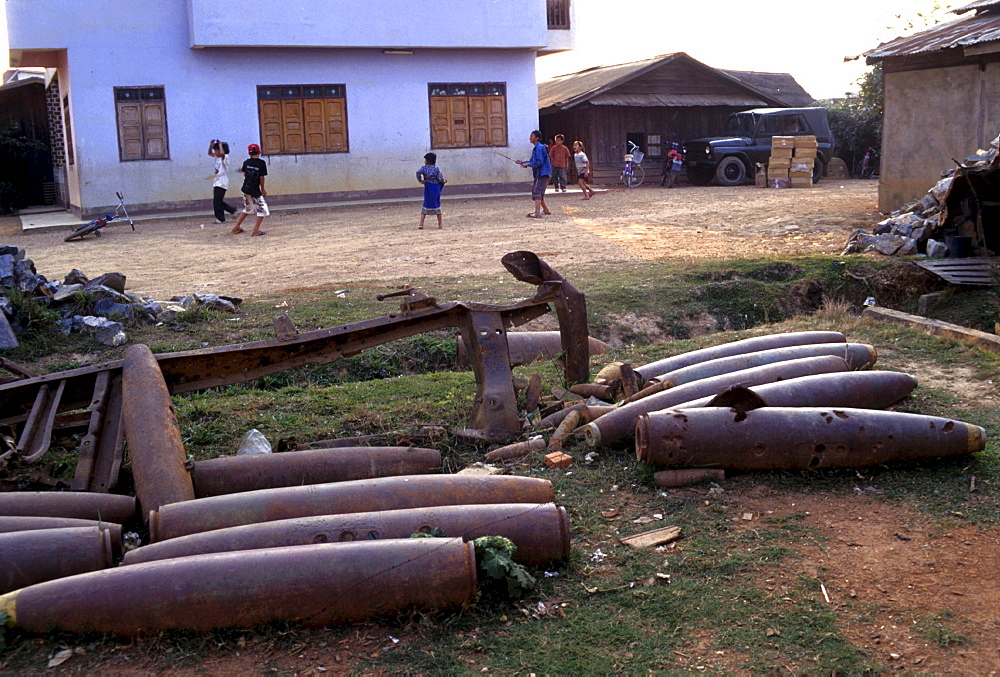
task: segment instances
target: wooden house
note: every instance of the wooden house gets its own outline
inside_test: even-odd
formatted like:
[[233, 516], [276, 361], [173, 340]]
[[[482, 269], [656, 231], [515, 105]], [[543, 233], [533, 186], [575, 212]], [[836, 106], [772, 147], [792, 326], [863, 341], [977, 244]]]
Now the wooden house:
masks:
[[670, 143], [718, 134], [730, 113], [757, 107], [795, 107], [809, 105], [813, 100], [789, 74], [728, 71], [712, 68], [681, 52], [629, 63], [597, 67], [553, 78], [539, 84], [540, 128], [546, 140], [558, 133], [565, 135], [568, 144], [577, 139], [585, 143], [597, 183], [616, 182], [620, 174], [628, 141], [635, 143], [646, 155], [645, 167], [647, 179], [659, 178], [663, 160]]

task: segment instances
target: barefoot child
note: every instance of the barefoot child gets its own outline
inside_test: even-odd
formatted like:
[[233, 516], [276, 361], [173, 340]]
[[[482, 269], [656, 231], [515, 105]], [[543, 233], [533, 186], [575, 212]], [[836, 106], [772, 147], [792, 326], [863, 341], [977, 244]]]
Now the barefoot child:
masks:
[[436, 154], [431, 152], [424, 155], [425, 164], [416, 173], [417, 180], [424, 186], [424, 198], [418, 230], [423, 229], [426, 215], [431, 214], [437, 216], [438, 229], [442, 228], [442, 216], [440, 200], [442, 189], [446, 182], [444, 175], [436, 165]]
[[259, 144], [253, 143], [248, 146], [249, 159], [245, 160], [239, 171], [244, 174], [244, 182], [242, 188], [244, 207], [231, 232], [235, 234], [245, 232], [241, 225], [248, 214], [256, 213], [256, 221], [250, 236], [262, 236], [266, 234], [260, 227], [265, 217], [269, 215], [269, 211], [265, 198], [267, 194], [265, 187], [265, 178], [268, 172], [266, 163], [259, 157], [261, 150]]
[[585, 152], [584, 144], [578, 140], [573, 142], [574, 158], [578, 173], [578, 184], [584, 194], [583, 200], [589, 200], [596, 192], [587, 184], [591, 179], [589, 159]]

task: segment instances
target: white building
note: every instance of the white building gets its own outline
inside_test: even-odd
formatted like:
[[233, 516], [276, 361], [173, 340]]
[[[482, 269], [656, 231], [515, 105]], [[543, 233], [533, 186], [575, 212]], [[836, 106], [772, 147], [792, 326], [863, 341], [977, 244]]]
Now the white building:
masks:
[[210, 208], [212, 159], [206, 155], [209, 139], [220, 138], [231, 145], [230, 198], [239, 192], [240, 176], [237, 172], [249, 143], [259, 143], [269, 167], [267, 187], [271, 203], [280, 204], [420, 194], [414, 176], [426, 151], [436, 151], [451, 194], [510, 189], [503, 184], [525, 183], [525, 171], [495, 154], [526, 156], [528, 134], [538, 126], [535, 56], [573, 48], [570, 0], [457, 0], [374, 2], [363, 0], [322, 0], [280, 2], [251, 0], [6, 0], [12, 66], [49, 68], [49, 114], [60, 199], [77, 215], [90, 216], [115, 205], [115, 191], [123, 191], [133, 212]]

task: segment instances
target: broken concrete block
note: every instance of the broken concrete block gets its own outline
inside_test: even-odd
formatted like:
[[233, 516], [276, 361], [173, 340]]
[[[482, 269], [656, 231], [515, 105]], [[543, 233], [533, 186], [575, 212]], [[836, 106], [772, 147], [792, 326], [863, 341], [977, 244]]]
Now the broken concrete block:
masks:
[[70, 299], [76, 296], [82, 289], [83, 285], [79, 283], [75, 283], [71, 284], [63, 284], [52, 296], [54, 302], [62, 302]]
[[877, 237], [875, 242], [870, 246], [873, 250], [887, 256], [892, 256], [904, 245], [906, 238], [896, 235], [882, 235]]
[[948, 247], [943, 243], [933, 239], [927, 239], [926, 250], [928, 258], [943, 258], [947, 256], [948, 252]]
[[106, 273], [92, 280], [85, 284], [85, 289], [89, 291], [91, 287], [100, 286], [108, 287], [120, 294], [124, 294], [126, 280], [126, 276], [120, 273], [113, 272], [111, 273]]
[[135, 310], [131, 304], [118, 303], [106, 298], [96, 302], [93, 307], [93, 311], [96, 315], [107, 318], [113, 315], [117, 315], [131, 320], [135, 318]]
[[18, 347], [19, 343], [15, 334], [11, 326], [8, 321], [5, 313], [0, 312], [0, 349], [10, 349]]
[[84, 285], [89, 282], [89, 278], [83, 273], [77, 269], [73, 269], [64, 277], [64, 284], [69, 285], [79, 284], [80, 285]]
[[904, 243], [896, 252], [896, 256], [912, 256], [918, 254], [917, 240], [910, 238], [904, 238]]
[[0, 255], [0, 286], [10, 289], [14, 287], [15, 281], [15, 260], [13, 255], [9, 254]]
[[949, 189], [954, 178], [950, 176], [940, 180], [929, 192], [930, 195], [934, 197], [937, 202], [942, 202], [946, 193]]
[[234, 304], [226, 300], [222, 299], [219, 295], [212, 293], [195, 293], [194, 298], [198, 304], [212, 310], [221, 312], [236, 313], [236, 308]]

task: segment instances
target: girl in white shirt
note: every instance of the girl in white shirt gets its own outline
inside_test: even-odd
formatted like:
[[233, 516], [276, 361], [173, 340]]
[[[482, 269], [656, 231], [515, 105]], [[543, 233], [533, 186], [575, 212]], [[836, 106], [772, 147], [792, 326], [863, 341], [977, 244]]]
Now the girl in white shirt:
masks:
[[206, 178], [213, 180], [213, 205], [215, 217], [218, 223], [225, 223], [225, 213], [234, 214], [237, 210], [223, 200], [229, 185], [228, 174], [229, 170], [228, 149], [228, 143], [213, 138], [210, 143], [208, 154], [215, 158], [214, 173]]
[[585, 152], [584, 144], [578, 140], [573, 142], [574, 160], [577, 169], [578, 177], [578, 184], [584, 194], [583, 200], [588, 200], [596, 193], [588, 184], [591, 179], [590, 164], [589, 159]]

